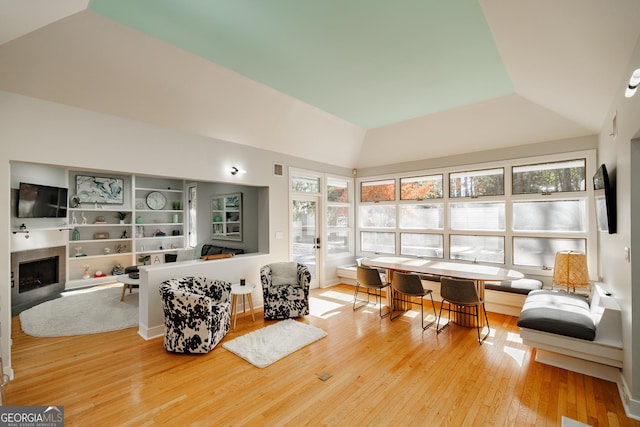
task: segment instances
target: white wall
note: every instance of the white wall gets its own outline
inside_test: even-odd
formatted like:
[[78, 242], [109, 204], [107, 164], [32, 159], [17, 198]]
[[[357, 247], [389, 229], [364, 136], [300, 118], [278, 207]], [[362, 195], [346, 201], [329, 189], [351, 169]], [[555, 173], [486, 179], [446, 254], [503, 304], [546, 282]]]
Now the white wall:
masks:
[[[289, 257], [288, 190], [287, 170], [289, 165], [344, 176], [351, 176], [351, 170], [286, 155], [167, 129], [5, 92], [0, 92], [0, 199], [5, 207], [0, 213], [0, 228], [10, 230], [12, 226], [10, 218], [10, 162], [38, 163], [68, 167], [74, 169], [89, 169], [117, 173], [130, 173], [172, 177], [197, 181], [213, 181], [269, 187], [268, 219], [270, 236], [262, 235], [261, 240], [269, 240], [269, 255], [265, 257], [265, 262], [285, 260]], [[0, 310], [2, 358], [6, 373], [11, 372], [10, 341], [11, 322], [9, 297], [10, 257], [9, 239], [1, 239], [0, 244], [0, 276], [6, 279], [0, 281]], [[273, 162], [284, 164], [285, 177], [272, 176]], [[234, 165], [249, 172], [233, 176], [227, 171]], [[282, 232], [283, 239], [274, 239], [275, 232]], [[262, 209], [266, 209], [265, 200], [258, 200]]]
[[[621, 79], [617, 96], [610, 109], [607, 121], [599, 137], [599, 163], [605, 163], [609, 173], [615, 178], [617, 201], [617, 234], [599, 233], [599, 270], [604, 282], [610, 286], [622, 310], [622, 331], [624, 351], [624, 360], [623, 375], [625, 394], [623, 401], [627, 406], [630, 413], [640, 418], [640, 315], [634, 315], [632, 307], [640, 308], [640, 262], [635, 260], [634, 251], [640, 249], [640, 142], [632, 143], [632, 139], [640, 137], [640, 92], [632, 99], [624, 98], [624, 89], [633, 70], [640, 67], [640, 41], [636, 47], [627, 68], [627, 72]], [[617, 113], [617, 134], [614, 139], [610, 134], [613, 130], [612, 119]], [[631, 262], [625, 260], [625, 248], [631, 248]]]

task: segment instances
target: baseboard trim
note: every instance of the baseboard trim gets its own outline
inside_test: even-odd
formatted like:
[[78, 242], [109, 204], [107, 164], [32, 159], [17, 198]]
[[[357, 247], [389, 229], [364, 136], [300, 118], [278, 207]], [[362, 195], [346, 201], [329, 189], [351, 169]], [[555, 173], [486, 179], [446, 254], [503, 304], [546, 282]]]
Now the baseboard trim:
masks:
[[635, 420], [640, 421], [640, 401], [632, 399], [630, 391], [624, 378], [625, 377], [621, 375], [620, 381], [618, 383], [618, 387], [624, 409], [627, 416], [628, 417]]
[[164, 336], [164, 325], [149, 328], [141, 324], [139, 324], [138, 334], [145, 340], [149, 340]]

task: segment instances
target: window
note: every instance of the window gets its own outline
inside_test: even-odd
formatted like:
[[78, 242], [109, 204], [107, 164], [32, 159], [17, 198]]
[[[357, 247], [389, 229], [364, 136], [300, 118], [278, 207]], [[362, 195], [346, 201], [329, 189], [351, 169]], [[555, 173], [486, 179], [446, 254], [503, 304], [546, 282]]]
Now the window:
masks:
[[439, 234], [406, 233], [405, 233], [401, 233], [401, 246], [400, 251], [401, 255], [436, 258], [443, 258], [443, 236]]
[[390, 254], [395, 254], [395, 232], [375, 232], [363, 231], [361, 234], [361, 250], [367, 252]]
[[444, 204], [412, 204], [410, 205], [400, 205], [400, 209], [399, 228], [404, 229], [435, 229], [439, 230], [443, 229], [444, 217]]
[[504, 195], [504, 168], [491, 169], [453, 173], [450, 174], [450, 198], [456, 198], [490, 196]]
[[554, 265], [556, 252], [563, 250], [570, 250], [582, 252], [586, 252], [586, 239], [580, 239], [548, 238], [530, 237], [514, 237], [514, 265], [541, 267], [550, 267]]
[[396, 205], [375, 205], [361, 205], [359, 212], [359, 226], [362, 228], [396, 228]]
[[395, 200], [395, 180], [392, 179], [388, 180], [374, 181], [366, 182], [362, 182], [361, 187], [361, 202], [368, 202], [393, 201]]
[[549, 275], [548, 267], [553, 266], [556, 252], [560, 250], [584, 251], [592, 263], [596, 252], [597, 232], [592, 187], [585, 184], [596, 169], [596, 154], [594, 149], [569, 153], [540, 156], [461, 167], [444, 167], [440, 170], [428, 170], [402, 175], [384, 176], [357, 181], [361, 191], [358, 213], [359, 251], [366, 256], [367, 252], [495, 264], [499, 264], [531, 274]]
[[320, 185], [320, 178], [308, 176], [297, 175], [291, 177], [292, 190], [295, 192], [312, 193], [319, 193]]
[[586, 200], [556, 200], [554, 201], [535, 201], [513, 202], [513, 230], [517, 232], [527, 231], [530, 232], [586, 232]]
[[479, 262], [498, 263], [503, 264], [505, 259], [504, 250], [504, 237], [500, 236], [482, 236], [460, 235], [450, 235], [450, 258], [452, 259]]
[[400, 200], [413, 200], [438, 199], [443, 197], [443, 175], [422, 176], [418, 177], [404, 178], [400, 178]]
[[513, 166], [512, 190], [513, 194], [546, 194], [560, 192], [566, 192], [585, 191], [585, 159], [518, 166]]
[[486, 203], [476, 202], [468, 203], [455, 203], [450, 205], [450, 230], [500, 231], [505, 230], [505, 202], [490, 202]]
[[352, 197], [350, 181], [340, 178], [327, 178], [326, 193], [327, 206], [326, 211], [326, 247], [327, 255], [345, 254], [351, 251], [351, 241], [353, 236], [351, 213], [353, 208], [351, 204]]

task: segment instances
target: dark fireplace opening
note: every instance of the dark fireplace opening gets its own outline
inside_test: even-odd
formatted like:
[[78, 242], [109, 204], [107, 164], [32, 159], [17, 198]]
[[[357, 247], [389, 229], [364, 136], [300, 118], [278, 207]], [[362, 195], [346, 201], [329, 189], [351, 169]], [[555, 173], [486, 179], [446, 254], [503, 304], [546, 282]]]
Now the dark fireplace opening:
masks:
[[50, 285], [55, 284], [59, 282], [59, 256], [55, 256], [31, 261], [19, 263], [19, 274], [18, 293], [22, 293], [30, 291]]

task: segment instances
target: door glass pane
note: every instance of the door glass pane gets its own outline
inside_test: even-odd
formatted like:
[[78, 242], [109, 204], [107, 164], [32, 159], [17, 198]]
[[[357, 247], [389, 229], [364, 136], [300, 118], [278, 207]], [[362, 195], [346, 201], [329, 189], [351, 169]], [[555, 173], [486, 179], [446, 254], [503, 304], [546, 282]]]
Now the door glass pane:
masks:
[[363, 228], [395, 228], [396, 224], [396, 205], [360, 205], [359, 225]]
[[399, 227], [402, 229], [443, 229], [444, 213], [444, 208], [442, 204], [421, 204], [417, 205], [400, 205], [400, 212]]
[[361, 250], [365, 252], [370, 252], [390, 254], [395, 254], [395, 233], [391, 232], [361, 232]]
[[533, 231], [582, 232], [586, 231], [586, 204], [584, 200], [564, 200], [560, 201], [513, 202], [513, 227], [514, 231]]
[[577, 160], [518, 166], [513, 167], [513, 177], [512, 190], [513, 194], [533, 194], [563, 192], [585, 191], [585, 183], [586, 179], [585, 170], [585, 159], [577, 159]]
[[400, 184], [401, 200], [419, 200], [439, 198], [443, 198], [443, 175], [434, 175], [430, 176], [425, 176], [405, 178], [400, 178]]
[[452, 235], [450, 238], [450, 245], [451, 259], [482, 262], [497, 263], [504, 264], [504, 238], [501, 236], [480, 236], [458, 235]]
[[292, 260], [307, 265], [311, 273], [313, 279], [316, 277], [316, 210], [317, 206], [315, 201], [301, 200], [293, 200], [292, 213]]
[[401, 233], [401, 255], [406, 255], [436, 258], [443, 258], [443, 236], [438, 234]]
[[387, 180], [364, 182], [361, 183], [361, 201], [364, 202], [389, 201], [395, 200], [395, 180], [391, 179]]
[[479, 203], [455, 203], [450, 205], [450, 230], [456, 230], [498, 231], [505, 230], [505, 203], [501, 202]]
[[496, 169], [491, 169], [475, 171], [469, 171], [450, 174], [450, 197], [455, 198], [471, 197], [490, 196], [504, 195], [504, 168], [498, 168]]
[[586, 239], [574, 239], [523, 237], [514, 237], [514, 265], [541, 267], [545, 266], [550, 267], [554, 266], [556, 252], [565, 250], [569, 250], [586, 253]]

